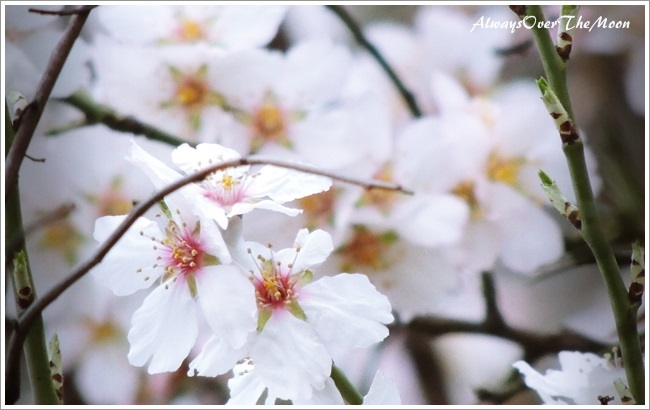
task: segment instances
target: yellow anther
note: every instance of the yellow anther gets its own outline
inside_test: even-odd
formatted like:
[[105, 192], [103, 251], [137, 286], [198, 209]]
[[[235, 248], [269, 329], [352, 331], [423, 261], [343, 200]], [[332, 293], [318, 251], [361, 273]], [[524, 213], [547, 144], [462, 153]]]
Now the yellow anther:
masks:
[[230, 190], [234, 186], [236, 181], [234, 180], [232, 176], [225, 174], [227, 175], [224, 175], [221, 181], [222, 186], [224, 190]]
[[177, 31], [177, 36], [180, 42], [195, 42], [204, 38], [205, 36], [201, 24], [193, 20], [188, 19], [184, 19], [181, 24]]
[[488, 177], [492, 180], [499, 182], [502, 182], [511, 186], [516, 187], [519, 177], [519, 172], [525, 161], [520, 158], [516, 158], [508, 159], [501, 156], [497, 153], [493, 153], [488, 160], [486, 172]]

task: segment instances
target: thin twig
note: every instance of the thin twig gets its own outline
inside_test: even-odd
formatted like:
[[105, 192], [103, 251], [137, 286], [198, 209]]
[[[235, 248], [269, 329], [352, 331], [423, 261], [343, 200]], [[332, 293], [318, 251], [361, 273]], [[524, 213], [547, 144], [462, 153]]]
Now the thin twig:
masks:
[[270, 165], [323, 176], [344, 182], [361, 186], [367, 189], [386, 189], [408, 194], [412, 193], [399, 185], [389, 184], [378, 181], [363, 181], [338, 175], [309, 166], [258, 157], [250, 157], [225, 162], [211, 166], [201, 171], [174, 182], [134, 208], [131, 212], [88, 261], [80, 266], [66, 278], [54, 286], [26, 310], [20, 319], [7, 345], [7, 357], [6, 376], [8, 380], [16, 380], [19, 360], [13, 360], [20, 355], [23, 341], [33, 322], [44, 309], [100, 262], [132, 225], [141, 216], [150, 208], [168, 195], [188, 184], [201, 181], [214, 172], [229, 168], [248, 165]]
[[67, 9], [62, 9], [58, 11], [46, 10], [34, 8], [29, 8], [29, 12], [45, 15], [50, 15], [65, 16], [76, 15], [86, 13], [94, 8], [99, 7], [96, 5], [94, 6], [83, 6], [78, 8], [66, 10]]
[[422, 112], [416, 102], [414, 95], [407, 88], [396, 73], [382, 55], [377, 48], [372, 45], [367, 39], [363, 33], [359, 25], [345, 9], [342, 5], [325, 5], [328, 9], [335, 13], [348, 28], [359, 43], [371, 54], [384, 70], [396, 87], [407, 105], [412, 115], [417, 118], [422, 116]]
[[22, 115], [20, 128], [17, 130], [14, 141], [7, 155], [5, 169], [5, 186], [7, 191], [17, 183], [18, 173], [33, 135], [55, 83], [68, 56], [75, 42], [81, 31], [90, 11], [94, 6], [82, 6], [86, 12], [74, 15], [62, 37], [51, 54], [48, 64], [39, 84], [34, 100]]

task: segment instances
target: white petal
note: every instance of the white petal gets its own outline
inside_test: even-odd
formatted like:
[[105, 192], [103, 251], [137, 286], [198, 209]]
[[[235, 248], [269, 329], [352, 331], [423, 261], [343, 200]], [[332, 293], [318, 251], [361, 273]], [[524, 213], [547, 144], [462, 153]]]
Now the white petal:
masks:
[[[148, 288], [163, 272], [162, 268], [153, 268], [154, 264], [159, 263], [157, 259], [159, 254], [153, 249], [155, 244], [150, 238], [160, 240], [164, 237], [156, 223], [142, 217], [137, 219], [127, 232], [107, 254], [99, 265], [92, 270], [93, 275], [103, 285], [109, 288], [118, 296], [129, 295], [140, 289]], [[97, 219], [93, 236], [101, 245], [125, 219], [126, 215], [119, 216], [107, 216]]]
[[182, 178], [182, 175], [172, 169], [148, 153], [133, 141], [129, 155], [127, 159], [136, 165], [149, 177], [156, 188], [159, 189], [164, 188], [165, 186]]
[[267, 165], [262, 168], [247, 188], [246, 191], [247, 196], [256, 197], [268, 196], [271, 199], [281, 204], [289, 201], [325, 191], [331, 187], [332, 182], [330, 178], [325, 177]]
[[434, 247], [444, 245], [451, 245], [460, 241], [465, 225], [469, 218], [469, 209], [466, 203], [455, 195], [421, 195], [415, 194], [399, 204], [393, 212], [401, 217], [395, 222], [400, 235], [408, 241], [426, 247]]
[[[499, 221], [499, 227], [502, 233], [502, 240], [500, 256], [505, 265], [512, 269], [525, 274], [534, 274], [537, 269], [543, 265], [553, 262], [561, 256], [564, 250], [564, 244], [561, 230], [556, 221], [542, 208], [522, 197], [523, 202], [522, 206], [512, 210]], [[501, 198], [505, 201], [515, 202], [511, 195], [509, 199]]]
[[196, 211], [203, 219], [208, 220], [212, 219], [223, 229], [227, 229], [229, 221], [226, 215], [226, 210], [222, 207], [211, 200], [205, 197], [199, 195], [194, 198], [194, 207]]
[[332, 277], [324, 277], [304, 287], [299, 295], [299, 302], [305, 313], [308, 321], [327, 345], [346, 346], [350, 348], [362, 348], [379, 342], [388, 336], [388, 330], [385, 324], [392, 322], [391, 306], [386, 296], [379, 293], [364, 274], [340, 274]]
[[566, 398], [561, 397], [561, 394], [539, 373], [524, 361], [517, 361], [512, 365], [521, 373], [525, 376], [525, 382], [528, 387], [535, 390], [539, 395], [545, 404], [563, 405], [570, 404], [574, 404]]
[[386, 378], [381, 371], [378, 371], [375, 376], [368, 392], [364, 398], [363, 405], [397, 405], [401, 404], [401, 400], [399, 392], [395, 383]]
[[243, 215], [255, 209], [264, 209], [279, 212], [289, 216], [296, 216], [302, 213], [302, 210], [291, 208], [286, 207], [275, 202], [270, 200], [263, 200], [258, 202], [247, 202], [237, 203], [233, 205], [228, 215], [230, 217], [238, 215]]
[[310, 325], [306, 322], [298, 319], [286, 311], [276, 311], [266, 324], [257, 339], [251, 353], [252, 358], [263, 382], [269, 388], [269, 394], [284, 398], [297, 397], [311, 397], [312, 388], [323, 389], [331, 371], [332, 360], [325, 348]]
[[202, 219], [200, 225], [201, 229], [200, 233], [201, 237], [201, 243], [204, 251], [211, 255], [218, 257], [222, 264], [228, 264], [233, 260], [223, 237], [222, 232], [212, 219]]
[[245, 5], [247, 6], [225, 6], [215, 26], [216, 40], [225, 47], [229, 49], [240, 49], [264, 46], [274, 38], [287, 10], [287, 6], [269, 6], [265, 5], [261, 6]]
[[233, 348], [231, 344], [216, 336], [212, 336], [205, 344], [200, 354], [196, 356], [189, 365], [188, 375], [194, 377], [195, 373], [200, 376], [215, 377], [228, 372], [242, 358], [246, 356], [248, 347], [247, 345], [239, 348]]
[[314, 389], [312, 397], [308, 399], [305, 399], [301, 397], [291, 398], [293, 405], [334, 405], [341, 406], [345, 405], [340, 392], [331, 378], [327, 378], [325, 382], [325, 387], [321, 390]]
[[214, 334], [223, 339], [235, 348], [243, 346], [250, 334], [255, 332], [257, 321], [257, 308], [255, 298], [255, 290], [251, 282], [233, 265], [206, 266], [196, 277], [199, 304]]
[[[300, 247], [297, 257], [292, 261], [294, 270], [298, 271], [308, 267], [322, 263], [329, 256], [333, 250], [333, 245], [331, 235], [325, 231], [319, 229], [307, 234], [307, 229], [302, 229], [299, 233], [296, 239], [296, 245]], [[285, 259], [280, 255], [283, 250], [278, 253], [278, 259], [283, 260]]]
[[253, 365], [246, 363], [236, 365], [233, 369], [234, 377], [228, 381], [228, 386], [230, 390], [230, 398], [226, 405], [256, 405], [266, 388], [258, 374], [255, 370]]
[[127, 336], [131, 346], [128, 356], [130, 364], [137, 366], [143, 366], [151, 358], [148, 370], [150, 374], [173, 371], [177, 370], [192, 348], [196, 340], [198, 329], [195, 308], [195, 303], [191, 296], [188, 285], [181, 278], [168, 286], [163, 284], [154, 289], [135, 313], [132, 320], [132, 327]]
[[172, 153], [172, 160], [180, 169], [189, 174], [193, 173], [212, 165], [222, 162], [240, 159], [241, 155], [236, 151], [222, 146], [218, 144], [205, 144], [199, 144], [195, 149], [187, 144], [183, 144], [176, 148]]
[[282, 99], [293, 106], [305, 107], [320, 106], [331, 101], [339, 96], [349, 72], [351, 57], [349, 50], [326, 39], [315, 39], [302, 41], [290, 49], [287, 53], [282, 75], [279, 79], [279, 87], [283, 92]]

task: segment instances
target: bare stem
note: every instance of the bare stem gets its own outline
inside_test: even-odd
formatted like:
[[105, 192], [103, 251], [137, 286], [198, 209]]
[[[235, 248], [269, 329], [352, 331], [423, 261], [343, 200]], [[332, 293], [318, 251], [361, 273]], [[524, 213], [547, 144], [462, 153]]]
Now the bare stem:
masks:
[[18, 173], [33, 135], [55, 83], [70, 52], [85, 23], [90, 11], [94, 6], [81, 6], [86, 11], [72, 16], [69, 24], [61, 39], [54, 49], [51, 55], [45, 71], [38, 86], [34, 101], [28, 105], [21, 117], [21, 124], [16, 132], [15, 139], [7, 155], [5, 169], [5, 184], [7, 191], [17, 183]]
[[406, 104], [412, 115], [417, 118], [422, 116], [422, 112], [418, 105], [412, 92], [408, 90], [397, 74], [375, 46], [368, 41], [359, 25], [345, 9], [342, 5], [327, 5], [326, 7], [337, 15], [348, 28], [358, 42], [369, 52], [382, 68], [396, 87]]
[[[615, 319], [623, 360], [630, 389], [637, 403], [644, 404], [645, 374], [642, 349], [637, 328], [636, 310], [632, 308], [614, 253], [604, 234], [599, 218], [587, 168], [585, 159], [583, 142], [577, 131], [578, 127], [575, 120], [566, 83], [566, 61], [561, 57], [562, 51], [558, 52], [548, 30], [536, 24], [532, 30], [548, 80], [548, 84], [543, 79], [537, 82], [542, 92], [542, 98], [558, 127], [562, 141], [562, 147], [568, 165], [580, 215], [582, 237], [591, 249], [606, 287]], [[533, 16], [536, 22], [543, 23], [545, 19], [541, 6], [525, 6], [525, 18]]]

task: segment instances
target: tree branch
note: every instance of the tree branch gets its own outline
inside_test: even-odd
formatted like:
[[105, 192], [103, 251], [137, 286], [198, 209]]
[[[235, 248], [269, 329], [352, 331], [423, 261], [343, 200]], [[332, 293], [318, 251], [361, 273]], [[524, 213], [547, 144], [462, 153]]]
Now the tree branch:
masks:
[[[645, 404], [645, 371], [641, 346], [636, 321], [636, 312], [632, 307], [613, 251], [605, 236], [600, 222], [584, 154], [584, 144], [578, 133], [578, 126], [573, 112], [566, 82], [566, 64], [567, 50], [561, 47], [556, 48], [547, 29], [536, 23], [532, 30], [548, 81], [541, 79], [537, 82], [542, 92], [542, 99], [557, 126], [562, 142], [562, 148], [566, 158], [581, 220], [581, 235], [592, 251], [606, 287], [614, 315], [629, 388], [638, 404]], [[532, 17], [541, 24], [545, 19], [541, 6], [530, 5], [523, 10], [524, 18]]]
[[68, 56], [91, 10], [94, 6], [82, 6], [84, 12], [73, 16], [63, 36], [51, 54], [48, 64], [39, 84], [34, 100], [21, 116], [21, 124], [15, 135], [15, 139], [7, 155], [5, 169], [5, 184], [7, 191], [17, 183], [18, 173], [34, 132], [57, 79]]
[[45, 10], [41, 9], [33, 8], [29, 8], [29, 12], [45, 15], [50, 15], [65, 16], [82, 14], [86, 13], [94, 8], [99, 7], [96, 5], [94, 6], [84, 6], [77, 8], [66, 10], [65, 8], [58, 11]]
[[565, 350], [598, 351], [604, 349], [606, 345], [569, 332], [565, 332], [557, 335], [547, 335], [528, 332], [510, 327], [503, 319], [496, 302], [496, 291], [490, 274], [485, 271], [482, 275], [483, 292], [485, 299], [486, 315], [483, 321], [479, 323], [468, 322], [431, 316], [421, 316], [415, 318], [405, 326], [411, 330], [433, 337], [437, 337], [451, 333], [487, 334], [499, 337], [518, 343], [524, 350], [524, 360], [531, 362], [536, 360], [546, 354]]
[[188, 184], [201, 181], [214, 172], [229, 168], [248, 165], [270, 165], [323, 176], [344, 182], [361, 186], [367, 189], [385, 189], [410, 194], [411, 192], [398, 185], [390, 184], [378, 181], [364, 181], [338, 175], [309, 166], [305, 165], [258, 157], [249, 157], [225, 162], [211, 166], [201, 171], [174, 182], [134, 208], [117, 228], [97, 250], [94, 255], [66, 278], [54, 286], [27, 309], [16, 325], [16, 329], [7, 344], [7, 365], [5, 373], [8, 380], [18, 380], [18, 361], [14, 359], [19, 356], [26, 335], [35, 320], [45, 308], [55, 300], [66, 290], [103, 260], [106, 255], [137, 219], [166, 196]]
[[[87, 92], [83, 91], [79, 91], [59, 101], [70, 105], [78, 109], [84, 113], [86, 118], [84, 122], [74, 125], [77, 126], [83, 126], [101, 123], [114, 130], [124, 132], [145, 136], [150, 139], [166, 143], [174, 146], [178, 146], [185, 143], [195, 146], [195, 144], [185, 141], [154, 126], [144, 123], [132, 117], [120, 115], [114, 110], [107, 106], [99, 104], [93, 100]], [[47, 134], [54, 135], [61, 131], [57, 130], [53, 132]]]
[[417, 118], [422, 116], [422, 112], [416, 102], [414, 95], [407, 88], [396, 73], [382, 55], [377, 48], [372, 45], [367, 39], [363, 33], [359, 25], [345, 9], [342, 5], [326, 5], [327, 8], [337, 15], [348, 28], [355, 38], [373, 57], [379, 64], [391, 80], [406, 103], [409, 110], [413, 116]]

